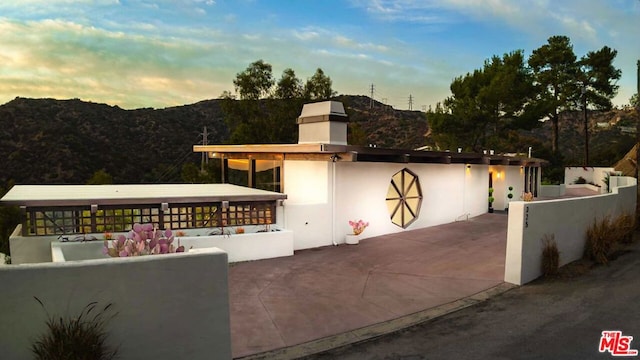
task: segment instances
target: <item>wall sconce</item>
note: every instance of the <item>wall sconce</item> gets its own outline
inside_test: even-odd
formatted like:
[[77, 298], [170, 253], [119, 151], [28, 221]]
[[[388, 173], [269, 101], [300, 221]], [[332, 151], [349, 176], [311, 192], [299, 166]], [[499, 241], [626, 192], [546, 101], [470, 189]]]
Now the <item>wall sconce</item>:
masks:
[[501, 178], [501, 174], [499, 171], [496, 175], [496, 176], [499, 180]]
[[277, 206], [281, 207], [284, 206], [284, 200], [282, 199], [278, 199], [277, 202]]
[[90, 210], [92, 214], [95, 214], [96, 213], [98, 209], [98, 205], [96, 204], [91, 204], [90, 206]]
[[161, 203], [161, 210], [164, 212], [168, 211], [169, 208], [169, 204], [165, 202], [166, 203]]
[[469, 164], [467, 164], [466, 167], [467, 169], [471, 169], [471, 165]]
[[229, 201], [223, 201], [222, 200], [221, 205], [223, 209], [228, 209], [229, 207]]

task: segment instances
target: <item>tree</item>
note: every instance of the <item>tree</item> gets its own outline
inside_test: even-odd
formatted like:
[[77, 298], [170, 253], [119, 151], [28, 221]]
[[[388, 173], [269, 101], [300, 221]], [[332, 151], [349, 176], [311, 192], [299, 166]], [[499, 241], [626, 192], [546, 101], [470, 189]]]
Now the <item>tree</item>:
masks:
[[322, 69], [318, 68], [313, 76], [309, 79], [307, 81], [304, 88], [304, 94], [305, 98], [312, 100], [326, 100], [332, 97], [336, 94], [332, 89], [332, 81], [329, 77], [325, 75]]
[[638, 93], [634, 93], [629, 100], [630, 105], [634, 107], [639, 107], [640, 105], [640, 101], [638, 95]]
[[303, 89], [302, 85], [301, 80], [296, 77], [294, 70], [288, 68], [283, 71], [282, 78], [278, 81], [275, 93], [275, 98], [280, 99], [291, 99], [298, 98], [302, 97], [303, 93]]
[[240, 95], [240, 99], [247, 100], [257, 100], [263, 98], [268, 97], [275, 82], [272, 73], [272, 66], [262, 60], [259, 60], [249, 65], [245, 71], [238, 73], [233, 81], [236, 90]]
[[109, 174], [107, 173], [105, 169], [101, 169], [93, 173], [91, 178], [87, 181], [87, 185], [96, 185], [109, 184], [113, 184], [113, 177]]
[[518, 128], [530, 128], [537, 123], [527, 110], [527, 106], [532, 90], [530, 74], [524, 63], [524, 57], [521, 50], [495, 57], [485, 61], [483, 68], [454, 79], [450, 87], [452, 95], [445, 100], [443, 105], [437, 104], [435, 111], [431, 111], [427, 114], [432, 132], [438, 146], [449, 148], [461, 148], [477, 151], [489, 148], [497, 149], [504, 145], [504, 140], [510, 130]]
[[559, 114], [564, 111], [582, 109], [585, 99], [592, 109], [607, 110], [612, 107], [611, 99], [616, 95], [618, 88], [616, 81], [620, 79], [621, 71], [613, 66], [613, 62], [618, 52], [606, 46], [597, 51], [590, 51], [578, 61], [575, 55], [569, 38], [564, 36], [553, 36], [548, 39], [548, 43], [533, 52], [529, 59], [529, 64], [532, 68], [537, 94], [534, 105], [552, 120], [552, 152], [558, 152], [559, 132]]
[[613, 66], [613, 62], [618, 52], [606, 46], [604, 46], [601, 50], [588, 52], [579, 62], [580, 73], [579, 78], [581, 83], [584, 87], [585, 91], [584, 95], [588, 104], [598, 110], [609, 110], [613, 107], [611, 99], [617, 94], [619, 87], [616, 83], [621, 77], [621, 70], [617, 69]]
[[533, 73], [536, 90], [534, 105], [539, 111], [548, 115], [552, 122], [552, 152], [558, 153], [559, 113], [572, 108], [574, 104], [571, 100], [576, 98], [576, 79], [579, 71], [572, 45], [569, 38], [565, 36], [553, 36], [548, 39], [548, 43], [533, 51], [528, 61]]

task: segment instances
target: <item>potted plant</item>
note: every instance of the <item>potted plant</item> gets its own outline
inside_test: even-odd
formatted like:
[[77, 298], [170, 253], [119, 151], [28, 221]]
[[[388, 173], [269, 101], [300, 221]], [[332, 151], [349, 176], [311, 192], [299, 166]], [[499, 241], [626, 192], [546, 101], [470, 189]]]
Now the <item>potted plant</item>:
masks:
[[493, 188], [489, 188], [488, 194], [489, 192], [488, 201], [488, 206], [489, 204], [488, 211], [489, 213], [493, 213], [494, 211], [492, 204], [495, 200], [495, 199], [492, 194], [493, 194], [494, 189]]
[[348, 223], [352, 229], [352, 233], [345, 236], [345, 244], [358, 244], [360, 240], [362, 232], [369, 226], [369, 223], [364, 221], [360, 219], [361, 220], [355, 221], [350, 220]]
[[507, 195], [508, 200], [507, 204], [507, 208], [506, 206], [505, 210], [508, 211], [508, 205], [512, 198], [513, 198], [513, 194], [512, 192], [514, 188], [512, 187], [514, 186], [510, 186], [508, 187], [509, 193]]

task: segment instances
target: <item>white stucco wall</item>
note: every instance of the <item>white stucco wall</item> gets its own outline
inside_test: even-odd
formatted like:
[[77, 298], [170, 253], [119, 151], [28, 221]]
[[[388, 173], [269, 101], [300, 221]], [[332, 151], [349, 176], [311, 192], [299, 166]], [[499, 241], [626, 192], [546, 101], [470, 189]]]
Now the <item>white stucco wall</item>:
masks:
[[588, 182], [586, 183], [592, 183], [599, 186], [604, 189], [606, 186], [603, 180], [609, 172], [616, 170], [614, 168], [596, 167], [565, 167], [565, 184], [574, 184], [576, 179], [581, 176]]
[[543, 244], [542, 240], [545, 235], [554, 235], [560, 254], [560, 266], [582, 258], [586, 241], [586, 232], [589, 226], [596, 220], [608, 215], [614, 217], [624, 213], [634, 214], [636, 206], [636, 191], [635, 178], [626, 178], [619, 182], [624, 182], [627, 186], [614, 188], [612, 193], [586, 197], [528, 202], [517, 201], [511, 203], [509, 210], [507, 248], [507, 255], [505, 265], [505, 281], [520, 285], [532, 281], [541, 275], [541, 264]]
[[419, 218], [407, 228], [414, 229], [452, 222], [471, 216], [477, 216], [487, 211], [487, 194], [488, 183], [487, 166], [474, 165], [467, 171], [464, 164], [416, 164], [355, 162], [357, 163], [337, 163], [335, 221], [334, 237], [337, 243], [343, 243], [345, 234], [352, 232], [347, 221], [362, 219], [371, 223], [363, 234], [365, 238], [405, 230], [391, 222], [386, 203], [387, 192], [392, 176], [406, 167], [419, 177], [423, 198]]
[[[519, 200], [524, 190], [524, 172], [522, 168], [518, 166], [513, 166], [493, 165], [489, 167], [489, 171], [493, 172], [493, 180], [494, 196], [495, 200], [492, 207], [497, 210], [506, 210], [509, 206], [509, 202]], [[510, 201], [508, 196], [509, 192], [509, 186], [513, 187], [512, 193], [514, 197]]]
[[283, 193], [287, 194], [287, 199], [284, 206], [284, 228], [294, 231], [294, 250], [330, 245], [332, 244], [332, 229], [333, 223], [331, 198], [333, 194], [331, 185], [332, 179], [332, 163], [319, 161], [285, 160], [283, 173], [284, 183]]
[[[232, 233], [228, 235], [198, 236], [178, 237], [174, 242], [175, 246], [182, 245], [187, 249], [198, 249], [217, 248], [227, 252], [229, 263], [236, 262], [273, 258], [293, 255], [293, 232], [289, 230], [238, 234]], [[104, 245], [103, 241], [77, 242], [63, 242], [53, 241], [51, 245], [51, 256], [54, 261], [67, 261], [106, 258], [102, 251]], [[62, 254], [62, 259], [55, 257], [59, 249]]]
[[212, 359], [231, 359], [227, 266], [227, 255], [220, 250], [211, 249], [201, 252], [125, 258], [17, 265], [0, 266], [0, 282], [3, 286], [4, 296], [0, 297], [0, 308], [4, 309], [0, 323], [0, 358], [17, 360], [33, 358], [30, 349], [32, 341], [46, 330], [46, 313], [32, 297], [37, 296], [44, 304], [48, 313], [54, 316], [77, 315], [88, 303], [97, 301], [100, 309], [109, 303], [113, 303], [111, 314], [118, 313], [107, 323], [108, 343], [119, 347], [119, 359]]

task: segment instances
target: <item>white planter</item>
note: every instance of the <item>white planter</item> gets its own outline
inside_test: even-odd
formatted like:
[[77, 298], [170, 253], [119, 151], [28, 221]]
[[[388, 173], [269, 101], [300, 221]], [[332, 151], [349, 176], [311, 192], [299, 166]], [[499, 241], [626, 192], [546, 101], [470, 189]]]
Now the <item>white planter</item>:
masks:
[[345, 244], [349, 244], [353, 245], [358, 244], [362, 236], [362, 234], [357, 235], [353, 234], [349, 234], [345, 235]]

